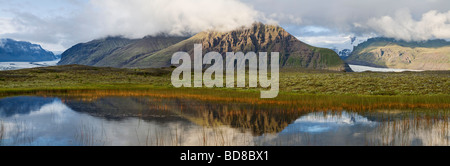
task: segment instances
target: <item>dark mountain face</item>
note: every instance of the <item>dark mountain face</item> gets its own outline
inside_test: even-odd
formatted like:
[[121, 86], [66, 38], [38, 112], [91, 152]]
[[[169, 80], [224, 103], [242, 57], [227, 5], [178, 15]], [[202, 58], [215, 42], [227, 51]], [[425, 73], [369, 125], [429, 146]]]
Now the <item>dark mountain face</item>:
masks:
[[128, 39], [120, 37], [109, 37], [104, 39], [96, 40], [86, 43], [77, 44], [63, 53], [59, 65], [77, 64], [84, 65], [104, 67], [123, 67], [123, 65], [146, 54], [150, 54], [168, 47], [181, 41], [186, 39], [186, 37], [177, 37], [161, 36], [153, 37], [149, 36], [142, 39]]
[[341, 60], [337, 54], [329, 49], [318, 48], [305, 44], [278, 26], [256, 23], [251, 27], [247, 28], [243, 28], [229, 32], [218, 32], [212, 31], [202, 32], [190, 38], [161, 36], [162, 37], [147, 37], [142, 39], [134, 40], [119, 38], [108, 38], [100, 40], [95, 40], [88, 43], [79, 44], [71, 48], [63, 53], [61, 62], [58, 65], [76, 64], [96, 66], [102, 66], [128, 68], [158, 68], [171, 66], [170, 62], [173, 54], [179, 51], [187, 52], [193, 55], [194, 44], [203, 44], [203, 49], [204, 53], [214, 51], [224, 54], [227, 52], [270, 52], [280, 52], [280, 58], [281, 67], [295, 67], [317, 69], [322, 69], [344, 71], [349, 69], [345, 62]]
[[44, 50], [40, 45], [29, 43], [30, 42], [17, 41], [10, 39], [0, 39], [0, 62], [32, 62], [45, 61], [49, 61], [57, 59], [53, 53], [49, 51]]

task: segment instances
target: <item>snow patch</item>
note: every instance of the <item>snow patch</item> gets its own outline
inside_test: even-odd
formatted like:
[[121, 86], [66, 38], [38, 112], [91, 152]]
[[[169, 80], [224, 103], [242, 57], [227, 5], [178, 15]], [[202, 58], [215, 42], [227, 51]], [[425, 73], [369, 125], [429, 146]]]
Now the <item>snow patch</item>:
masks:
[[379, 68], [366, 66], [356, 65], [349, 65], [351, 69], [355, 72], [364, 72], [368, 71], [377, 72], [399, 72], [412, 71], [419, 72], [424, 70], [416, 70], [404, 69], [400, 69], [384, 68]]
[[37, 45], [32, 45], [30, 48], [30, 49], [38, 51], [39, 50], [41, 50], [41, 47]]
[[5, 40], [7, 39], [0, 39], [0, 48], [3, 48], [5, 45], [7, 41]]

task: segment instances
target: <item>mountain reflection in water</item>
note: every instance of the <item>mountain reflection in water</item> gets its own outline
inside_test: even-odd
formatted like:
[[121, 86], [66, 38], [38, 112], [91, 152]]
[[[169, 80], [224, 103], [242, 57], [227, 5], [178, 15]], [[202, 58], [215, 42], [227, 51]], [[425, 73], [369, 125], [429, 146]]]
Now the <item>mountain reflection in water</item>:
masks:
[[147, 97], [117, 97], [103, 97], [92, 100], [88, 100], [66, 97], [13, 97], [0, 99], [0, 145], [73, 145], [77, 146], [104, 145], [168, 146], [187, 145], [209, 146], [270, 145], [280, 146], [301, 145], [449, 145], [448, 110], [419, 110], [383, 109], [367, 111], [328, 110], [322, 111], [294, 111], [275, 106], [233, 102], [220, 103], [191, 99]]

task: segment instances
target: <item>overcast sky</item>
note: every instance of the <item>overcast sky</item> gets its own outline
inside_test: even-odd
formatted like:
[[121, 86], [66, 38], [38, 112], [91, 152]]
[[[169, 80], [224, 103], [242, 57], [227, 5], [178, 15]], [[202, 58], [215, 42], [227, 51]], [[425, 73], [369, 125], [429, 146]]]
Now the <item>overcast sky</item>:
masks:
[[391, 37], [399, 39], [416, 41], [439, 38], [450, 39], [450, 1], [446, 0], [306, 0], [164, 0], [13, 0], [0, 0], [0, 38], [9, 38], [28, 41], [40, 44], [45, 48], [52, 51], [62, 51], [79, 42], [84, 42], [103, 37], [120, 35], [132, 38], [138, 38], [163, 32], [177, 35], [194, 34], [201, 31], [211, 29], [226, 31], [241, 26], [249, 25], [256, 21], [280, 25], [293, 35], [310, 44], [324, 47], [351, 48], [351, 37], [358, 37], [359, 43], [369, 37], [380, 36]]

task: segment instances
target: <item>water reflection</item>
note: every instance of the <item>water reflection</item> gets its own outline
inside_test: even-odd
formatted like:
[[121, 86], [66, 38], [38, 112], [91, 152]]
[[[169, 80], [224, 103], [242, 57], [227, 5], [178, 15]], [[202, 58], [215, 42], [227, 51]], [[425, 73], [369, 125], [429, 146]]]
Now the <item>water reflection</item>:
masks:
[[56, 99], [52, 98], [48, 98], [32, 97], [10, 97], [12, 98], [7, 98], [0, 100], [0, 117], [10, 117], [17, 114], [28, 114], [32, 111], [38, 111], [42, 105], [48, 104], [54, 101]]
[[264, 105], [233, 102], [221, 103], [191, 99], [147, 97], [100, 97], [92, 101], [67, 97], [17, 97], [0, 99], [0, 145], [67, 145], [82, 146], [99, 145], [103, 146], [116, 145], [155, 146], [189, 146], [193, 145], [202, 146], [221, 146], [272, 145], [279, 146], [302, 145], [449, 145], [448, 110], [393, 110], [389, 109], [356, 112], [339, 110], [329, 111], [295, 111], [279, 107]]
[[296, 133], [300, 132], [309, 133], [315, 133], [334, 132], [339, 129], [348, 128], [354, 128], [358, 127], [367, 126], [374, 127], [378, 122], [368, 120], [367, 118], [359, 115], [355, 113], [340, 112], [340, 114], [332, 113], [316, 112], [318, 113], [312, 113], [299, 118], [292, 124], [282, 131], [281, 133]]

